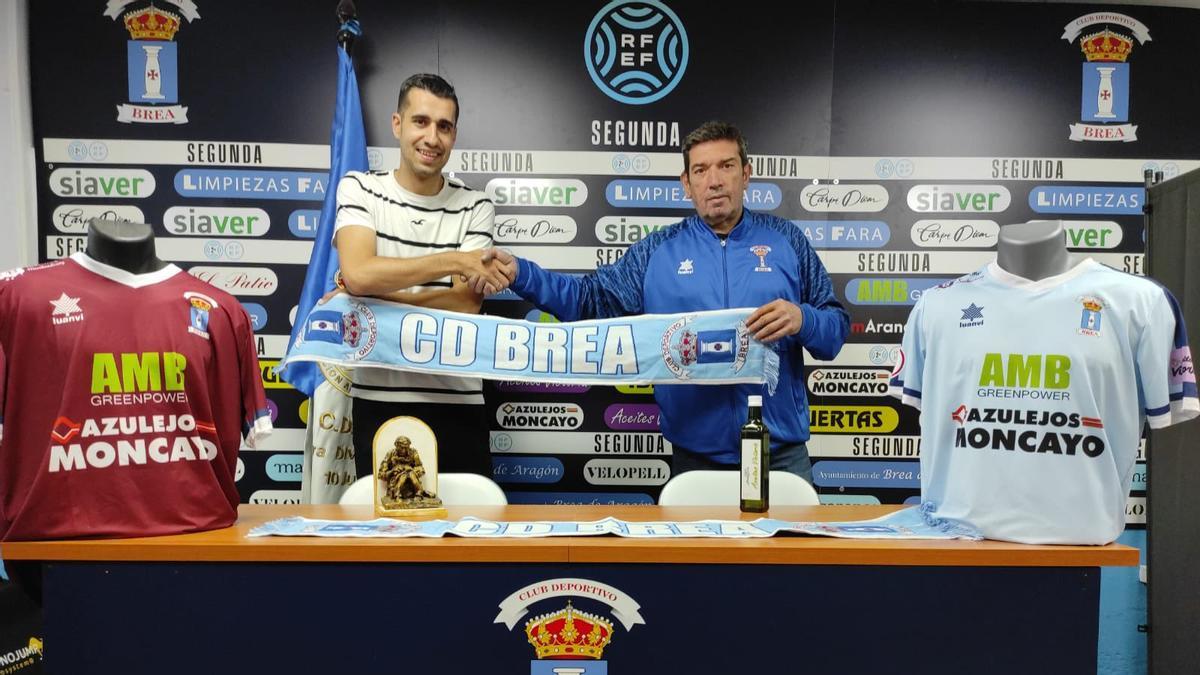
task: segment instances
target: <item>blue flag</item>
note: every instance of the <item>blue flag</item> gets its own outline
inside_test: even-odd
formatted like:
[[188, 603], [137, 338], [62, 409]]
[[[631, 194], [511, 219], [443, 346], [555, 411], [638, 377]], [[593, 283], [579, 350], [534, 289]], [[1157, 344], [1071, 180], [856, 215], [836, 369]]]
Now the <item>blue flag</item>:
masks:
[[[334, 288], [334, 276], [339, 267], [338, 254], [332, 243], [336, 211], [336, 187], [341, 177], [351, 170], [364, 171], [368, 169], [367, 151], [361, 106], [356, 76], [350, 56], [339, 45], [337, 49], [339, 63], [337, 96], [331, 133], [331, 162], [330, 175], [312, 252], [298, 304], [297, 319], [292, 329], [288, 347], [289, 352], [306, 325], [304, 319], [323, 295]], [[312, 396], [315, 388], [325, 379], [316, 363], [295, 363], [281, 373], [283, 379], [308, 396]]]

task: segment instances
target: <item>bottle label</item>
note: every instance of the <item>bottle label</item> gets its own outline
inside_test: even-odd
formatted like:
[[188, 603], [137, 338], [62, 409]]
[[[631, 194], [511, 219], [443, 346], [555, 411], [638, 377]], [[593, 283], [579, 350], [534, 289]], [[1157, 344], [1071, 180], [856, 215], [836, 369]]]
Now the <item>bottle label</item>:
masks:
[[741, 447], [741, 484], [740, 495], [742, 500], [759, 500], [763, 499], [762, 488], [762, 477], [761, 454], [762, 444], [761, 440], [743, 439]]

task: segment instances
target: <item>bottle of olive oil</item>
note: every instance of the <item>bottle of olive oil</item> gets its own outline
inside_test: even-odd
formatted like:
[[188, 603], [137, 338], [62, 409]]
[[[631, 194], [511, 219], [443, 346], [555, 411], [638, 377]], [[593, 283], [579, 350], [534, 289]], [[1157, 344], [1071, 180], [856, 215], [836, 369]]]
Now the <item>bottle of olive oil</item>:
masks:
[[747, 422], [741, 427], [740, 504], [741, 511], [759, 513], [766, 512], [769, 507], [769, 481], [770, 451], [769, 432], [762, 418], [762, 395], [750, 395], [749, 400], [749, 412]]

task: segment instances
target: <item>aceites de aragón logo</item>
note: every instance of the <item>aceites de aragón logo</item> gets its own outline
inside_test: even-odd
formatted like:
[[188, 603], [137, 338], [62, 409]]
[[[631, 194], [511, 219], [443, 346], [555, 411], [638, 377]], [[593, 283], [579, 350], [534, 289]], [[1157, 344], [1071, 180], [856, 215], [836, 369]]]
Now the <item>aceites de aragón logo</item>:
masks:
[[141, 7], [130, 9], [131, 5], [142, 4], [141, 0], [108, 0], [104, 15], [123, 24], [131, 38], [127, 44], [128, 74], [128, 103], [117, 105], [117, 121], [124, 123], [154, 123], [187, 124], [187, 107], [179, 105], [178, 50], [174, 39], [184, 20], [190, 23], [200, 18], [197, 7], [192, 0], [171, 0], [159, 3], [175, 6], [179, 14], [148, 3]]
[[[510, 631], [528, 615], [535, 604], [544, 604], [545, 613], [532, 616], [525, 621], [523, 633], [537, 658], [530, 661], [531, 675], [608, 675], [607, 661], [602, 659], [604, 650], [613, 640], [615, 624], [620, 624], [627, 633], [636, 625], [647, 623], [639, 613], [640, 605], [620, 589], [593, 580], [573, 578], [556, 578], [533, 583], [512, 593], [499, 604], [500, 611], [492, 623], [504, 623]], [[575, 607], [577, 598], [586, 604], [605, 607], [611, 618]]]
[[597, 87], [609, 97], [625, 104], [640, 105], [651, 103], [664, 97], [678, 85], [687, 67], [689, 49], [687, 35], [682, 22], [674, 12], [659, 0], [614, 0], [602, 8], [591, 21], [584, 38], [584, 55], [589, 74]]
[[1129, 16], [1112, 12], [1097, 12], [1079, 17], [1067, 25], [1061, 38], [1073, 44], [1077, 39], [1085, 61], [1082, 65], [1081, 124], [1070, 124], [1070, 141], [1112, 141], [1129, 142], [1136, 141], [1137, 126], [1129, 123], [1130, 67], [1128, 61], [1135, 43], [1144, 44], [1152, 39], [1145, 25]]

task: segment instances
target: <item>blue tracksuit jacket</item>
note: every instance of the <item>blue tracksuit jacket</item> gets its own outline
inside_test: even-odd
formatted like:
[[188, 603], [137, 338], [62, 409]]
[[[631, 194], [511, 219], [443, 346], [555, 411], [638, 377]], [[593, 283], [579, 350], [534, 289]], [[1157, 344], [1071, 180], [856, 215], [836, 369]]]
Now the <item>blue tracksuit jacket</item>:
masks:
[[747, 396], [752, 393], [764, 394], [764, 414], [773, 446], [809, 440], [809, 419], [801, 345], [819, 359], [832, 359], [842, 347], [849, 328], [849, 317], [835, 297], [827, 272], [799, 227], [779, 217], [746, 211], [724, 242], [696, 215], [655, 232], [633, 245], [615, 264], [599, 267], [594, 274], [576, 277], [547, 271], [521, 258], [518, 276], [511, 288], [514, 292], [564, 321], [650, 313], [668, 313], [761, 306], [780, 297], [801, 307], [804, 322], [799, 332], [776, 343], [781, 361], [779, 385], [773, 397], [760, 385], [655, 385], [655, 397], [661, 410], [660, 425], [666, 440], [725, 464], [739, 462], [739, 430], [747, 416]]

